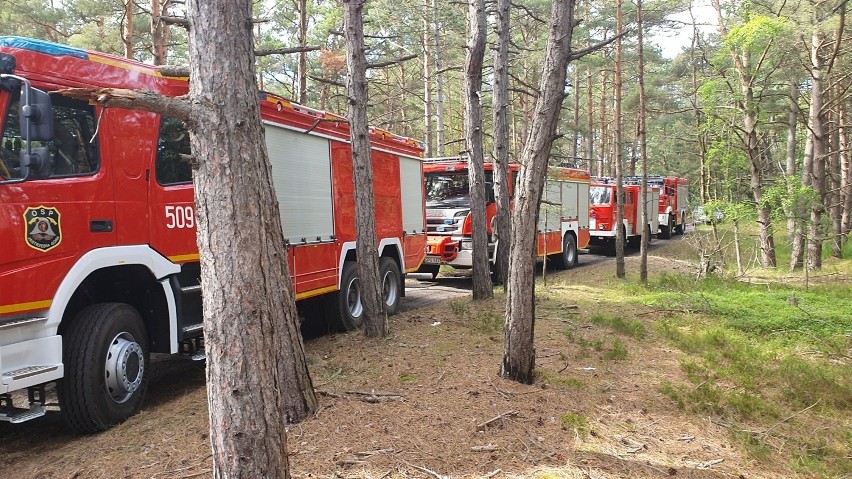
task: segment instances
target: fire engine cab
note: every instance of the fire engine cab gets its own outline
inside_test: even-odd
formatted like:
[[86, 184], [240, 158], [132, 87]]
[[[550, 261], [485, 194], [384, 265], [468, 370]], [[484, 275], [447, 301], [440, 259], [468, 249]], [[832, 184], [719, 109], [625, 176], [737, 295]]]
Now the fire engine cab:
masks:
[[[659, 236], [665, 239], [669, 239], [675, 234], [684, 234], [686, 226], [686, 218], [689, 210], [688, 197], [688, 190], [689, 180], [684, 178], [665, 176], [648, 176], [647, 181], [648, 185], [659, 189], [659, 205], [658, 210]], [[641, 176], [631, 176], [625, 177], [625, 184], [637, 185], [641, 184]]]
[[[441, 264], [460, 269], [470, 269], [473, 263], [471, 209], [469, 190], [469, 165], [465, 157], [424, 160], [426, 194], [426, 213], [428, 234], [427, 255], [419, 272], [432, 274], [433, 278], [437, 276]], [[551, 257], [559, 267], [567, 269], [578, 263], [578, 250], [587, 247], [589, 240], [589, 173], [582, 170], [560, 167], [551, 167], [548, 172], [539, 215], [538, 238], [538, 258]], [[494, 268], [499, 241], [494, 233], [496, 209], [493, 186], [494, 165], [487, 161], [484, 165], [487, 203], [486, 208], [486, 223], [488, 235], [488, 255], [490, 263]], [[508, 183], [511, 195], [520, 165], [511, 163], [509, 170], [510, 177]]]
[[[615, 245], [617, 230], [617, 206], [616, 185], [610, 178], [597, 178], [592, 181], [590, 189], [590, 232], [592, 245], [605, 247], [611, 252], [615, 252]], [[659, 199], [659, 189], [655, 187], [648, 187], [646, 196], [647, 200], [645, 207], [648, 220], [648, 225], [643, 229], [640, 224], [640, 185], [624, 185], [622, 189], [624, 197], [623, 218], [622, 227], [625, 233], [625, 240], [631, 242], [640, 239], [642, 234], [656, 232], [658, 227], [657, 206]]]
[[[149, 353], [193, 353], [203, 358], [200, 274], [191, 167], [183, 159], [189, 152], [188, 132], [181, 121], [149, 112], [117, 108], [104, 109], [54, 93], [65, 88], [109, 87], [152, 91], [169, 97], [188, 93], [187, 80], [163, 76], [157, 67], [77, 48], [18, 37], [0, 37], [0, 280], [0, 421], [21, 422], [45, 414], [45, 386], [54, 382], [65, 422], [76, 432], [95, 432], [125, 419], [140, 409], [150, 373]], [[342, 117], [300, 106], [278, 96], [262, 93], [259, 99], [295, 294], [302, 313], [321, 312], [344, 328], [357, 328], [363, 321], [355, 263], [354, 188], [348, 125]], [[421, 143], [373, 128], [371, 136], [375, 183], [376, 231], [386, 308], [392, 314], [404, 293], [404, 274], [418, 269], [426, 253]]]

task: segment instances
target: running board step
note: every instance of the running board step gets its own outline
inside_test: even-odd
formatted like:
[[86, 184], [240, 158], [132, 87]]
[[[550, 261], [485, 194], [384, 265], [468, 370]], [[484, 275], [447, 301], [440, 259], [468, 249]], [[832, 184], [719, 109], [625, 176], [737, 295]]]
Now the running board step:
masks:
[[11, 371], [3, 372], [1, 376], [5, 384], [7, 378], [16, 381], [56, 370], [60, 366], [56, 365], [45, 365], [41, 366], [31, 366]]
[[46, 411], [45, 406], [45, 389], [44, 385], [30, 387], [27, 389], [29, 404], [29, 408], [15, 407], [11, 393], [0, 394], [0, 421], [5, 422], [9, 422], [15, 424], [25, 422], [45, 415]]
[[21, 423], [44, 416], [46, 413], [45, 407], [41, 405], [32, 405], [29, 409], [19, 408], [14, 408], [10, 411], [0, 414], [0, 421], [5, 422], [9, 422], [15, 424]]

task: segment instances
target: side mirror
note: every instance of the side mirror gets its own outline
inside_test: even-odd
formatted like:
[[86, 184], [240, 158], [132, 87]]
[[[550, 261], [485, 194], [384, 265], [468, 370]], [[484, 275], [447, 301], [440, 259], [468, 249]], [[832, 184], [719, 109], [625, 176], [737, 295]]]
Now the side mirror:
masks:
[[21, 128], [22, 137], [30, 142], [35, 141], [47, 141], [53, 139], [53, 126], [52, 103], [49, 95], [43, 91], [26, 85], [22, 91], [23, 97], [19, 115]]
[[23, 178], [38, 179], [45, 178], [49, 176], [51, 172], [51, 156], [47, 147], [33, 148], [31, 151], [23, 150], [20, 153], [19, 159], [21, 167], [21, 175]]

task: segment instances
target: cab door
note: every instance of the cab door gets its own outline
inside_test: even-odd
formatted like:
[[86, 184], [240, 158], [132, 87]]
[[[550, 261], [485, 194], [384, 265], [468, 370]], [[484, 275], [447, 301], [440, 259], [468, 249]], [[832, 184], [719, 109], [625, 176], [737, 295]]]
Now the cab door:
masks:
[[153, 169], [149, 173], [149, 198], [148, 205], [150, 245], [161, 254], [175, 263], [198, 262], [198, 255], [196, 237], [196, 222], [191, 167], [182, 155], [190, 155], [189, 136], [183, 121], [167, 117], [159, 117], [156, 126], [153, 131], [157, 132], [153, 165]]
[[98, 111], [87, 103], [52, 94], [54, 137], [48, 141], [32, 141], [31, 149], [44, 148], [48, 156], [48, 163], [38, 171], [34, 171], [26, 181], [21, 181], [20, 153], [28, 147], [19, 127], [19, 92], [0, 88], [0, 217], [0, 242], [3, 246], [0, 256], [0, 315], [20, 315], [25, 313], [47, 311], [62, 279], [82, 255], [97, 248], [115, 245], [116, 237], [111, 224], [115, 217], [114, 192], [111, 175], [111, 160], [102, 147], [102, 134], [97, 132]]

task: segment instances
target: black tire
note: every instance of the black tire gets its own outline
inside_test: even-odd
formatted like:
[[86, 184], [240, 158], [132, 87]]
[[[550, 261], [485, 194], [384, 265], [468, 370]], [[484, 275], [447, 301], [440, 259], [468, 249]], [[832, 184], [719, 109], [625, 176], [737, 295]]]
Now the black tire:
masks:
[[390, 316], [397, 312], [401, 300], [402, 292], [402, 284], [400, 268], [396, 261], [388, 257], [381, 257], [379, 267], [382, 280], [382, 299], [386, 313]]
[[501, 285], [503, 281], [501, 270], [498, 259], [496, 250], [494, 256], [495, 261], [490, 262], [490, 273], [491, 278], [492, 286], [497, 285]]
[[672, 215], [668, 215], [667, 225], [664, 226], [660, 225], [660, 237], [667, 240], [672, 238], [674, 229], [674, 218]]
[[358, 278], [357, 264], [353, 261], [345, 261], [341, 278], [341, 288], [338, 292], [338, 324], [340, 328], [345, 331], [357, 329], [363, 326], [364, 317], [363, 305], [361, 302], [360, 289]]
[[102, 303], [87, 307], [76, 315], [63, 334], [63, 360], [66, 370], [63, 378], [58, 381], [57, 392], [64, 420], [72, 431], [85, 434], [101, 431], [122, 422], [139, 411], [147, 389], [148, 381], [149, 347], [147, 333], [141, 317], [134, 307], [121, 303]]
[[686, 225], [685, 220], [685, 215], [681, 215], [681, 223], [675, 227], [675, 233], [679, 235], [683, 235], [685, 232]]
[[560, 269], [566, 270], [571, 268], [578, 263], [578, 257], [576, 240], [571, 233], [566, 233], [563, 239], [562, 253], [555, 255], [555, 266]]

